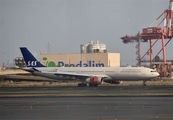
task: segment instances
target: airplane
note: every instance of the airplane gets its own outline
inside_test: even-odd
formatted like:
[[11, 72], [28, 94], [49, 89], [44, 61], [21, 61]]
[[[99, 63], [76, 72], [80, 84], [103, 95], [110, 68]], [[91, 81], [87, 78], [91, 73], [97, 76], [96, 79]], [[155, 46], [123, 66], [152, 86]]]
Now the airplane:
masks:
[[123, 81], [138, 81], [142, 80], [143, 82], [143, 86], [146, 86], [146, 81], [149, 80], [150, 80], [159, 76], [159, 73], [155, 70], [150, 68], [142, 67], [129, 67], [131, 66], [125, 67], [49, 67], [45, 66], [38, 61], [30, 52], [26, 47], [20, 47], [20, 49], [26, 64], [26, 67], [21, 68], [26, 71], [31, 72], [32, 74], [40, 76], [57, 80], [79, 80], [83, 83], [79, 83], [78, 86], [87, 86], [88, 83], [90, 87], [91, 86], [98, 86], [98, 85], [103, 83], [104, 82], [112, 84], [119, 84]]

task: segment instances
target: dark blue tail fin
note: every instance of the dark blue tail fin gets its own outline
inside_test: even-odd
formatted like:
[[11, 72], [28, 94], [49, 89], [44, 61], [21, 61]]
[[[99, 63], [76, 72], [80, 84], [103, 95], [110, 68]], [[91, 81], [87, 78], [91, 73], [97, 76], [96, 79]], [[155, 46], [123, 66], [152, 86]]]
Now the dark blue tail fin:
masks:
[[26, 47], [20, 47], [20, 49], [24, 59], [27, 66], [28, 67], [46, 67], [40, 63], [29, 51]]

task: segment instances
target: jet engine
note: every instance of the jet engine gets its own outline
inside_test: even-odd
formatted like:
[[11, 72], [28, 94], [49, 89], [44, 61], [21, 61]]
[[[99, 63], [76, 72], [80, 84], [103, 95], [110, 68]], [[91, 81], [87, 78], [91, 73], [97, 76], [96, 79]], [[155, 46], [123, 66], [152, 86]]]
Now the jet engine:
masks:
[[87, 79], [86, 78], [86, 83], [89, 83], [89, 86], [98, 86], [98, 84], [102, 84], [103, 82], [101, 77], [93, 76], [95, 77], [91, 77]]

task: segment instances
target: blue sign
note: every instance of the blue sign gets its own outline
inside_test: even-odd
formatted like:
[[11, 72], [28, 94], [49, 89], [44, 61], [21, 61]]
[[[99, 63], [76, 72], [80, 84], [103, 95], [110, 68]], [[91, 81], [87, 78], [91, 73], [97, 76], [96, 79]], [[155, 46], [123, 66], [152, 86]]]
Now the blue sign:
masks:
[[59, 61], [58, 64], [58, 66], [71, 67], [104, 67], [104, 64], [102, 63], [95, 63], [95, 61], [90, 61], [92, 60], [88, 61], [88, 63], [84, 63], [81, 61], [80, 60], [78, 64], [69, 64], [62, 62], [64, 61]]

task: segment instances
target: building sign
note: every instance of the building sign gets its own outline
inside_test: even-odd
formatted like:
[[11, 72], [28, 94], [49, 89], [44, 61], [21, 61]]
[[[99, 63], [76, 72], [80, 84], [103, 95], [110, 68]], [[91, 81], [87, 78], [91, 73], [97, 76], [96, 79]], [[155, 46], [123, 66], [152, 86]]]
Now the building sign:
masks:
[[48, 67], [58, 67], [56, 66], [62, 67], [60, 66], [65, 67], [104, 67], [105, 66], [104, 63], [99, 63], [101, 62], [97, 63], [93, 60], [90, 60], [87, 62], [80, 61], [76, 64], [71, 63], [71, 64], [63, 62], [64, 61], [58, 61], [57, 66], [56, 63], [53, 61], [49, 61], [47, 57], [43, 57], [42, 59], [44, 63], [42, 63]]
[[104, 63], [95, 63], [95, 61], [89, 60], [88, 63], [84, 63], [81, 61], [80, 60], [78, 64], [71, 64], [65, 63], [62, 61], [58, 61], [58, 66], [71, 67], [104, 67]]

